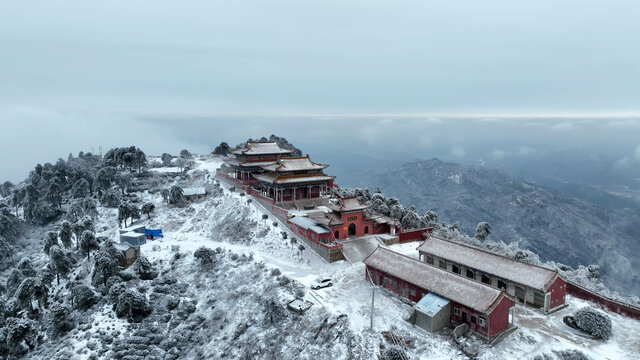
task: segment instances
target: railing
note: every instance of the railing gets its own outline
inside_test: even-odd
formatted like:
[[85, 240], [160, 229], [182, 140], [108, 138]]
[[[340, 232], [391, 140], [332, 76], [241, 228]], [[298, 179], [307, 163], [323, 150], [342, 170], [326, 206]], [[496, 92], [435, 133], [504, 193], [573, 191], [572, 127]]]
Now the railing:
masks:
[[260, 181], [254, 179], [250, 180], [243, 180], [235, 178], [223, 172], [217, 171], [216, 176], [224, 178], [243, 185], [250, 185], [256, 183]]

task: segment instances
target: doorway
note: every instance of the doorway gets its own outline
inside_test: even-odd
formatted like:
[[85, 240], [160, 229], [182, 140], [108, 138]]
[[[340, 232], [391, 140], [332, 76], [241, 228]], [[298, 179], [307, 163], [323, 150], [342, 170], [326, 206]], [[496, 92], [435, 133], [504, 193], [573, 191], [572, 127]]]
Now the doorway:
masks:
[[356, 225], [354, 224], [350, 224], [348, 227], [348, 235], [351, 236], [355, 236], [356, 234]]

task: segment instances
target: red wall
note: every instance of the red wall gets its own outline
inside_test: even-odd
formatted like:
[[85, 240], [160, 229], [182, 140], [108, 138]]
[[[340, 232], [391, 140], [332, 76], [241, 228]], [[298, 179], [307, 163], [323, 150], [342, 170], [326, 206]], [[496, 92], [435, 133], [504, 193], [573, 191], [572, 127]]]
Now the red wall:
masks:
[[[306, 229], [288, 221], [289, 228], [296, 234], [306, 239], [311, 242], [315, 243], [321, 246], [326, 248], [331, 249], [342, 247], [342, 244], [336, 243], [331, 242], [331, 234], [326, 233], [324, 234], [318, 234], [313, 231], [309, 229]], [[312, 239], [314, 234], [316, 235], [316, 239]]]
[[604, 297], [588, 290], [578, 285], [571, 282], [567, 282], [566, 287], [568, 293], [579, 298], [591, 301], [604, 306], [614, 312], [636, 319], [640, 320], [640, 308], [618, 302]]
[[566, 291], [567, 290], [565, 281], [558, 276], [558, 277], [553, 283], [547, 290], [547, 292], [551, 292], [551, 297], [550, 310], [565, 303]]
[[406, 242], [420, 240], [425, 240], [428, 236], [424, 234], [433, 232], [433, 228], [424, 228], [422, 229], [417, 229], [404, 232], [404, 231], [398, 234], [399, 240], [399, 242]]
[[[346, 239], [349, 235], [348, 228], [350, 224], [355, 224], [356, 228], [356, 232], [355, 236], [362, 236], [367, 235], [374, 234], [373, 222], [364, 220], [362, 211], [356, 211], [358, 212], [341, 213], [341, 219], [344, 224], [339, 226], [334, 226], [331, 230], [333, 235], [337, 230], [339, 233], [339, 239]], [[352, 217], [356, 217], [356, 220], [347, 220]], [[368, 233], [365, 233], [365, 227], [368, 227]]]
[[253, 188], [251, 190], [251, 194], [253, 197], [269, 203], [272, 204], [274, 203], [274, 200], [265, 196], [261, 195], [260, 192]]
[[[452, 301], [451, 304], [451, 320], [458, 322], [462, 322], [462, 312], [467, 312], [467, 320], [470, 330], [489, 336], [495, 335], [507, 329], [509, 325], [508, 321], [510, 308], [516, 304], [513, 301], [504, 296], [499, 305], [493, 310], [491, 314], [483, 314]], [[403, 280], [387, 274], [372, 267], [366, 266], [365, 279], [372, 281], [376, 285], [384, 288], [394, 293], [399, 294], [399, 288], [404, 286], [408, 289], [407, 298], [414, 302], [418, 302], [422, 298], [422, 294], [429, 293], [428, 289], [421, 288]], [[485, 327], [479, 325], [479, 317], [485, 318]], [[454, 307], [460, 308], [460, 316], [454, 314]], [[390, 280], [386, 284], [383, 279], [380, 285], [380, 277], [384, 278], [385, 275]], [[475, 326], [471, 322], [471, 315], [476, 316], [476, 322]], [[396, 280], [398, 285], [394, 288], [392, 280]], [[410, 289], [415, 289], [415, 295], [411, 295]], [[370, 274], [373, 279], [368, 275]]]
[[489, 336], [493, 336], [505, 330], [509, 327], [509, 311], [516, 303], [505, 296], [494, 310], [491, 312], [488, 325], [489, 327]]

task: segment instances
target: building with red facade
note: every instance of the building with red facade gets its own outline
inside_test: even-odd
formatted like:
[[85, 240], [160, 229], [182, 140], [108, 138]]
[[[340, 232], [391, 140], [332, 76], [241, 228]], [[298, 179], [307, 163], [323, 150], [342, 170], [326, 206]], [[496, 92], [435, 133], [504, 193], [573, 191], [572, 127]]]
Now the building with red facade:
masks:
[[491, 339], [508, 330], [511, 325], [513, 317], [512, 310], [515, 304], [514, 300], [504, 291], [460, 276], [382, 247], [379, 247], [365, 259], [366, 270], [365, 277], [375, 284], [414, 302], [418, 302], [426, 295], [431, 293], [450, 301], [450, 321], [454, 324], [467, 323], [470, 330], [486, 338]]
[[283, 157], [289, 157], [293, 150], [283, 149], [275, 142], [247, 142], [246, 147], [230, 150], [234, 157], [228, 158], [224, 163], [228, 166], [227, 175], [241, 183], [255, 180], [252, 176], [253, 173], [262, 172], [261, 166], [271, 164]]
[[462, 277], [504, 290], [525, 304], [531, 305], [547, 312], [565, 305], [566, 283], [559, 275], [558, 271], [520, 261], [467, 245], [434, 237], [430, 237], [421, 244], [418, 248], [420, 260], [426, 263]]

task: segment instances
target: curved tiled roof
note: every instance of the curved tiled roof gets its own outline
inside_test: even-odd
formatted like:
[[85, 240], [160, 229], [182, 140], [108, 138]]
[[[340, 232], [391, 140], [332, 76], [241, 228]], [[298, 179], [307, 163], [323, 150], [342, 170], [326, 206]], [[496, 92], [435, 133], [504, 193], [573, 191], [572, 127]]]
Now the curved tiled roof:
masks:
[[503, 297], [507, 296], [504, 291], [494, 288], [427, 264], [418, 260], [382, 247], [379, 247], [363, 261], [366, 265], [398, 278], [450, 300], [485, 314], [489, 313], [499, 304]]
[[524, 285], [543, 292], [550, 286], [558, 273], [557, 271], [543, 267], [518, 261], [514, 259], [461, 243], [446, 240], [435, 237], [431, 237], [426, 240], [418, 247], [418, 251], [424, 252], [465, 266], [489, 274], [520, 284]]

